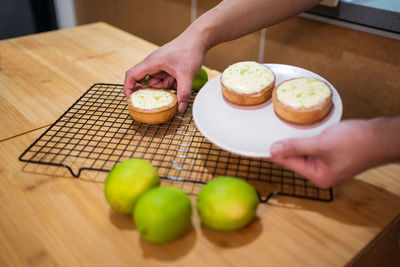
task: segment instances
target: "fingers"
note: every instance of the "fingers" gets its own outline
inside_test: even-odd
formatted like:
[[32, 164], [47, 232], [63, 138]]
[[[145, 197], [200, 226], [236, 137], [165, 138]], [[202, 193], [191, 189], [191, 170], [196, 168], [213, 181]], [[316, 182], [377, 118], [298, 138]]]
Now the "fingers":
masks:
[[170, 74], [167, 74], [168, 76], [164, 78], [160, 79], [161, 78], [154, 78], [155, 76], [154, 74], [149, 80], [147, 85], [150, 87], [159, 88], [164, 88], [169, 89], [173, 88], [174, 82], [175, 84], [175, 79], [171, 76], [168, 75]]
[[283, 166], [307, 178], [318, 187], [323, 188], [327, 188], [333, 183], [329, 175], [333, 171], [328, 171], [329, 169], [328, 162], [323, 154], [323, 150], [320, 143], [320, 136], [315, 137], [294, 139], [290, 139], [274, 143], [271, 147], [270, 152], [271, 156], [269, 160], [275, 163]]
[[275, 163], [283, 166], [308, 178], [313, 177], [315, 173], [315, 169], [310, 161], [314, 158], [313, 156], [317, 154], [318, 150], [317, 146], [318, 142], [318, 137], [310, 137], [312, 138], [307, 138], [289, 139], [277, 142], [272, 145], [270, 149], [270, 153], [271, 155], [270, 160]]
[[129, 96], [135, 88], [137, 81], [144, 79], [147, 74], [153, 74], [159, 72], [160, 70], [157, 65], [150, 63], [152, 62], [148, 62], [146, 63], [142, 62], [128, 70], [125, 74], [125, 78], [124, 82], [123, 91], [126, 97], [130, 97]]
[[155, 78], [161, 80], [166, 78], [170, 76], [170, 74], [168, 74], [168, 73], [164, 71], [159, 71], [161, 72], [156, 73], [151, 76], [151, 78]]
[[133, 88], [136, 90], [142, 89], [145, 88], [149, 87], [140, 83], [136, 83], [135, 87]]
[[311, 157], [297, 157], [295, 158], [288, 158], [272, 159], [273, 162], [283, 166], [305, 177], [315, 185], [320, 188], [328, 188], [335, 183], [332, 177], [332, 172], [327, 172], [327, 167], [322, 160], [317, 158]]
[[314, 155], [320, 153], [320, 148], [319, 144], [320, 142], [319, 135], [315, 137], [303, 138], [293, 139], [289, 139], [277, 142], [272, 145], [270, 149], [271, 158], [282, 158], [297, 157]]
[[164, 78], [163, 84], [163, 88], [165, 88], [172, 89], [173, 87], [176, 83], [175, 77], [174, 79], [171, 75], [169, 78], [168, 76], [165, 80]]
[[301, 175], [306, 177], [310, 177], [314, 176], [314, 171], [311, 166], [306, 157], [294, 157], [290, 158], [271, 158], [270, 160], [275, 163], [283, 166]]
[[150, 59], [148, 59], [130, 69], [126, 72], [123, 91], [126, 97], [129, 97], [133, 90], [137, 89], [137, 82], [143, 80], [147, 75], [151, 75], [147, 83], [147, 87], [162, 88], [169, 88], [167, 89], [177, 88], [178, 111], [183, 113], [186, 109], [191, 95], [192, 83], [193, 77], [188, 77], [187, 71], [186, 69], [179, 71], [166, 65], [161, 65]]
[[124, 95], [128, 98], [131, 93], [133, 90], [136, 83], [136, 79], [135, 79], [133, 74], [130, 71], [131, 69], [126, 72], [125, 77], [123, 89]]
[[186, 110], [191, 94], [192, 83], [192, 79], [189, 78], [181, 75], [177, 80], [177, 91], [178, 107], [178, 111], [182, 113]]

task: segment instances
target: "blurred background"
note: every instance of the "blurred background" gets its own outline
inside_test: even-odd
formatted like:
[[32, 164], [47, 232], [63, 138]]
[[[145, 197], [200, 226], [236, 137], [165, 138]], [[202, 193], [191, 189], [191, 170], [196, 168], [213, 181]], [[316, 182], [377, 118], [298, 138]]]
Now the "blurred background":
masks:
[[[400, 0], [325, 0], [323, 5], [319, 5], [311, 10], [279, 24], [247, 35], [236, 40], [219, 45], [209, 51], [204, 63], [208, 67], [221, 71], [234, 62], [246, 60], [294, 65], [311, 70], [326, 78], [340, 91], [344, 104], [344, 118], [358, 117], [391, 116], [400, 114], [400, 42]], [[53, 30], [66, 28], [99, 21], [103, 21], [160, 46], [170, 41], [178, 35], [196, 18], [219, 3], [217, 0], [41, 0], [0, 0], [0, 40]]]

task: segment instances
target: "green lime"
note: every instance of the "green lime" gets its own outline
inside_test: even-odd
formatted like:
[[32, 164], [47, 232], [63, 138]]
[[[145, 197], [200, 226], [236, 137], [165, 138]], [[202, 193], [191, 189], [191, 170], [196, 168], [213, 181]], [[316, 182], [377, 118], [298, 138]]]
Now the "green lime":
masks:
[[196, 75], [193, 80], [192, 87], [193, 90], [199, 90], [206, 84], [208, 80], [208, 76], [205, 68], [202, 66], [200, 70]]
[[200, 218], [203, 224], [211, 229], [223, 231], [235, 230], [245, 226], [254, 218], [259, 202], [258, 195], [255, 189], [250, 184], [243, 180], [234, 177], [226, 176], [222, 176], [214, 179], [208, 183], [203, 187], [198, 195], [197, 206]]
[[148, 74], [141, 83], [141, 84], [146, 86], [147, 85], [150, 78], [150, 77]]
[[133, 217], [137, 228], [143, 238], [151, 242], [158, 243], [165, 243], [176, 239], [183, 235], [189, 228], [191, 224], [191, 217], [192, 211], [190, 199], [184, 192], [177, 188], [169, 186], [164, 187], [158, 187], [148, 191], [140, 197], [134, 209]]
[[145, 160], [141, 159], [131, 158], [119, 163], [112, 168], [106, 179], [104, 189], [106, 200], [110, 204], [111, 208], [117, 212], [124, 214], [131, 214], [135, 204], [140, 195], [149, 189], [160, 184], [160, 179], [155, 167]]

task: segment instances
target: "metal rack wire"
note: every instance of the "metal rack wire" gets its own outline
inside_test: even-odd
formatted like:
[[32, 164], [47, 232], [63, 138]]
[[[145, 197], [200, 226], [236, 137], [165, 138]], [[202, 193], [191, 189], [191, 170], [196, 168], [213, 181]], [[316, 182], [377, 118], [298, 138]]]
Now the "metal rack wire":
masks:
[[[196, 92], [193, 92], [191, 100], [185, 114], [179, 114], [171, 121], [158, 125], [145, 125], [132, 120], [126, 107], [126, 101], [122, 91], [122, 85], [97, 83], [90, 88], [58, 119], [36, 140], [22, 153], [19, 159], [24, 162], [66, 167], [74, 177], [80, 177], [82, 170], [91, 170], [107, 172], [117, 163], [131, 157], [142, 158], [151, 162], [158, 170], [161, 178], [186, 183], [204, 184], [216, 176], [227, 175], [243, 178], [253, 184], [259, 192], [261, 202], [265, 202], [274, 195], [283, 195], [323, 201], [331, 201], [333, 197], [332, 189], [319, 189], [293, 172], [262, 159], [249, 158], [229, 153], [215, 146], [206, 140], [197, 129], [193, 121], [192, 112], [192, 107]], [[261, 191], [264, 186], [271, 188], [266, 195], [262, 195]]]

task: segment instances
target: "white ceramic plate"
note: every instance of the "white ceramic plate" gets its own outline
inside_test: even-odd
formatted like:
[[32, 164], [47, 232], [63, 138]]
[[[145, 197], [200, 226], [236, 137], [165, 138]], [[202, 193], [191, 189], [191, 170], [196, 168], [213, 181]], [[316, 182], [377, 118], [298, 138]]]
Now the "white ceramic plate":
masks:
[[330, 85], [333, 92], [333, 107], [327, 117], [320, 122], [307, 126], [301, 126], [285, 122], [277, 117], [273, 109], [272, 98], [266, 102], [257, 106], [245, 107], [233, 104], [226, 100], [222, 94], [219, 76], [211, 80], [200, 90], [195, 99], [193, 109], [193, 115], [195, 123], [200, 132], [211, 142], [217, 146], [223, 149], [236, 154], [252, 157], [269, 157], [270, 146], [276, 141], [291, 138], [295, 138], [315, 136], [319, 134], [328, 127], [339, 122], [342, 115], [342, 101], [337, 91], [330, 83], [320, 76], [310, 71], [294, 66], [278, 64], [264, 64], [272, 69], [276, 76], [276, 85], [287, 79], [298, 77], [312, 77], [320, 79], [326, 82]]

